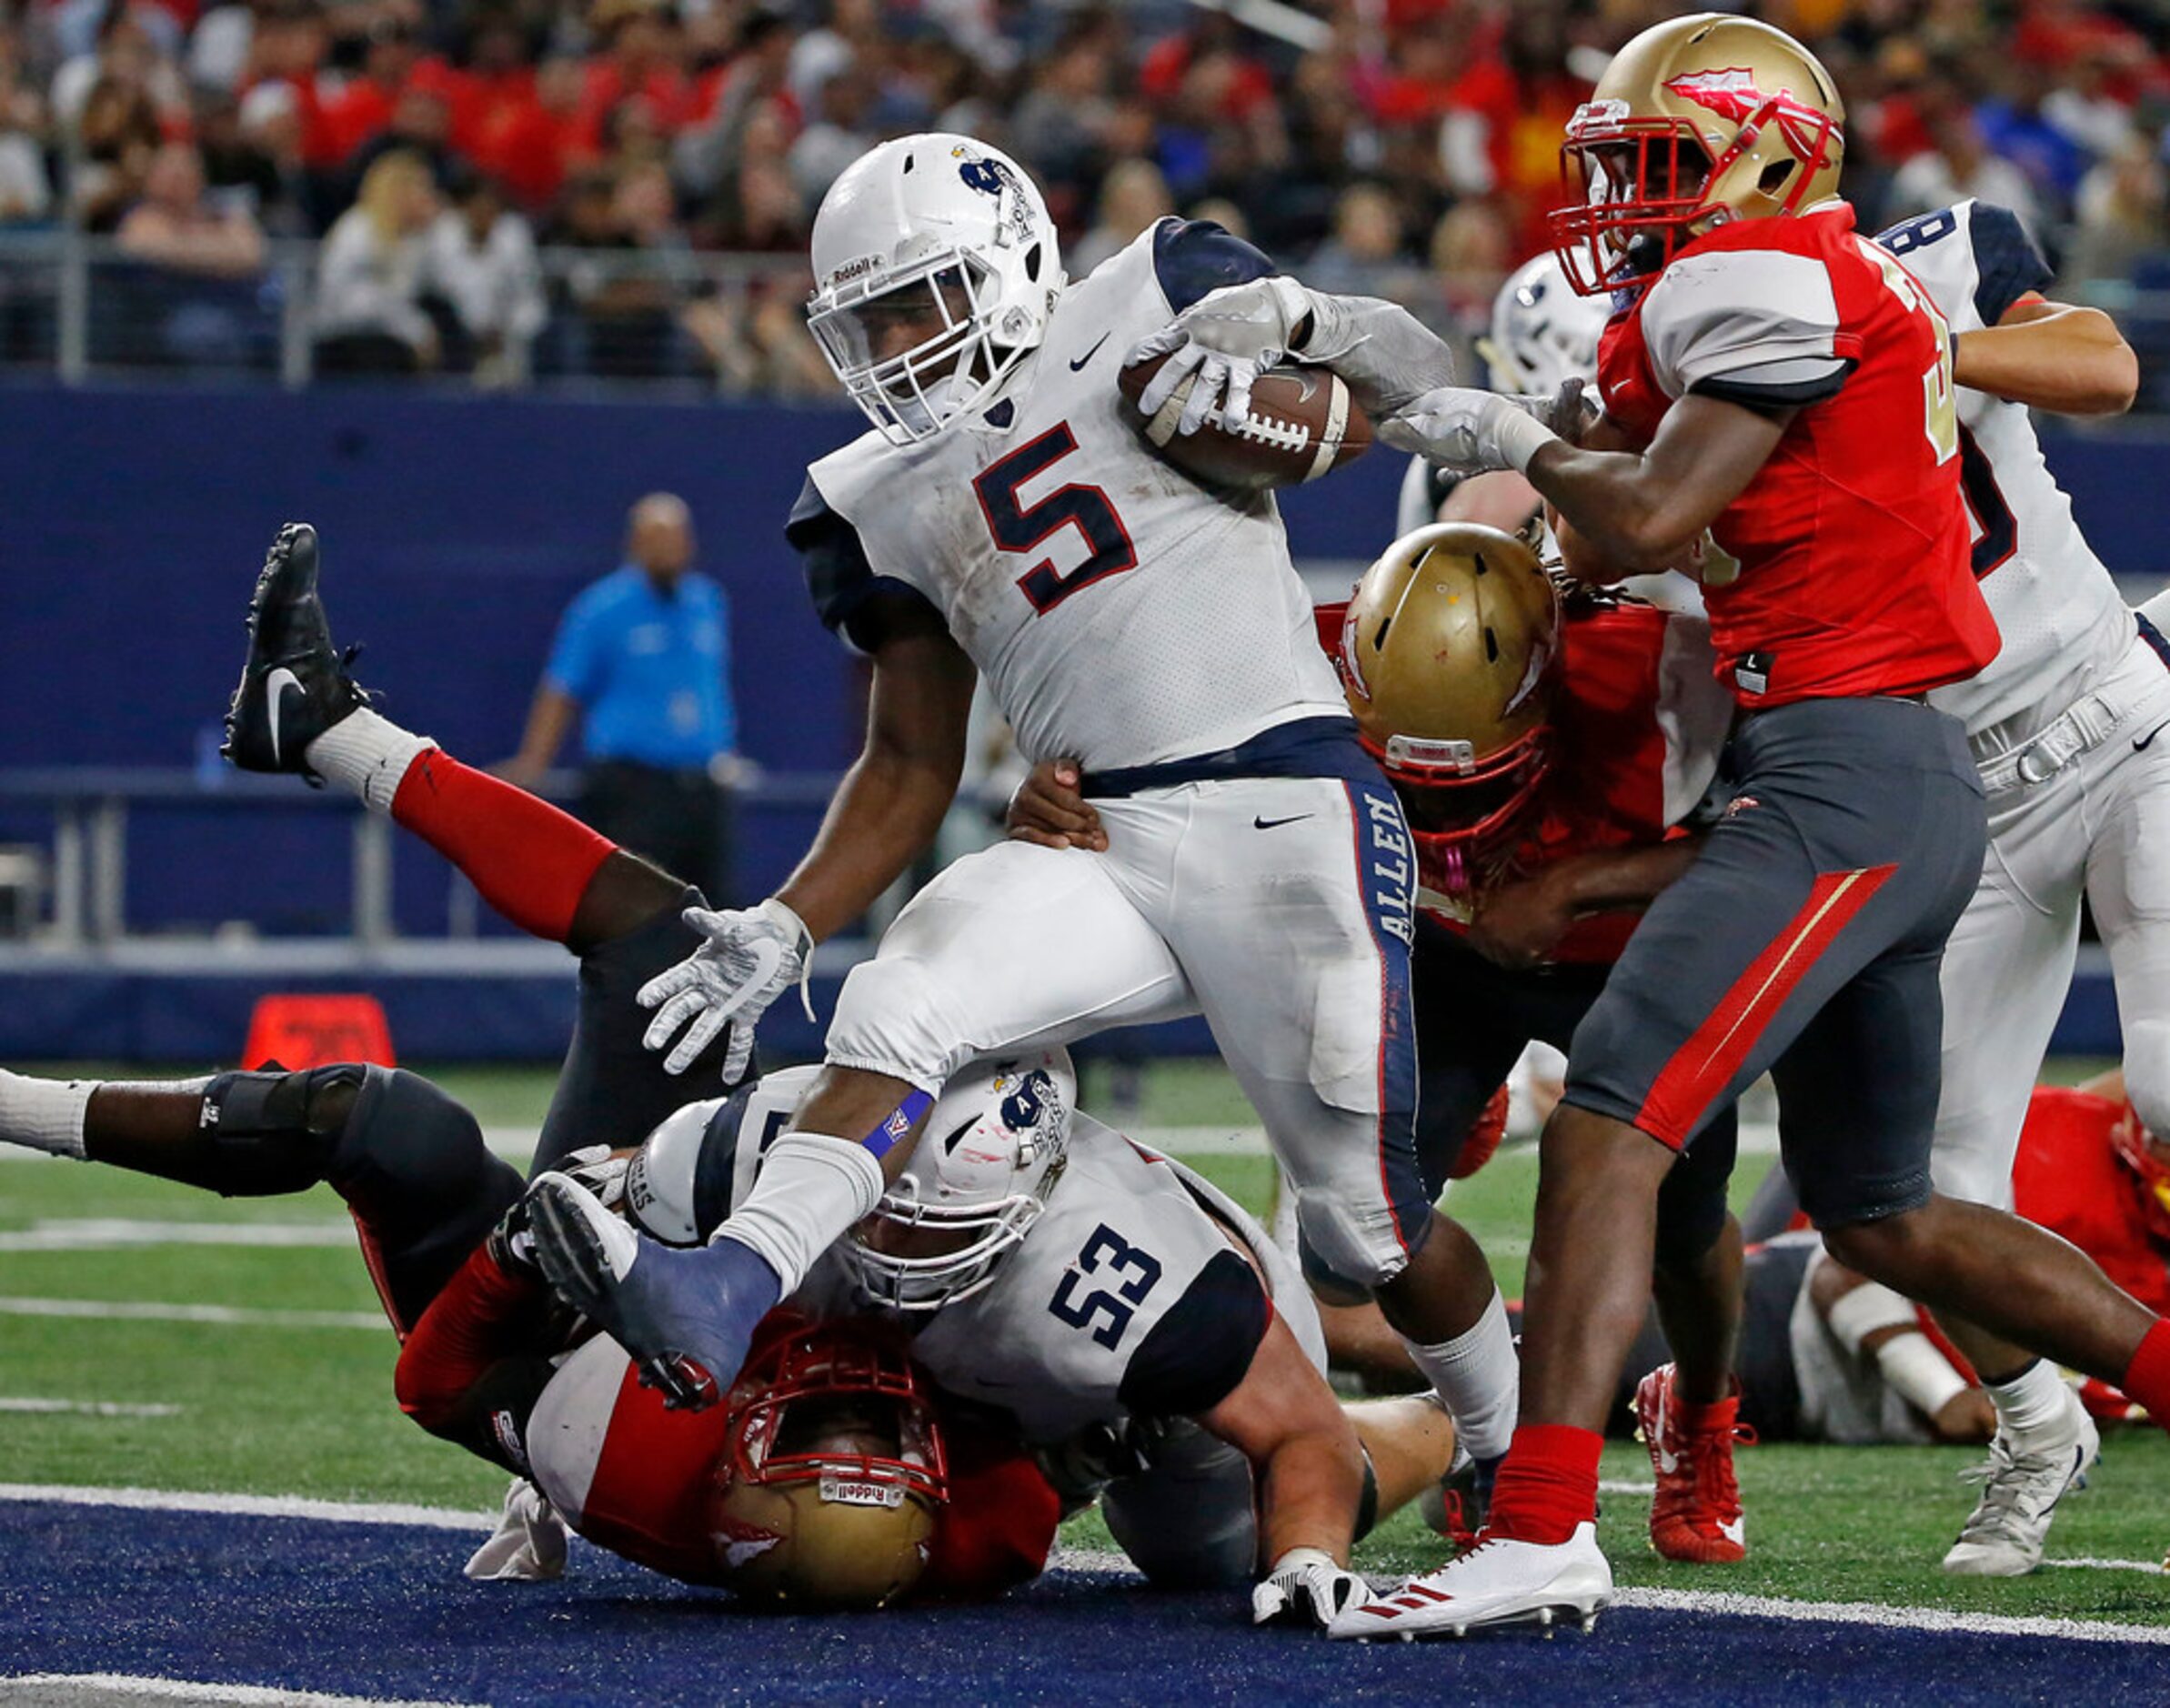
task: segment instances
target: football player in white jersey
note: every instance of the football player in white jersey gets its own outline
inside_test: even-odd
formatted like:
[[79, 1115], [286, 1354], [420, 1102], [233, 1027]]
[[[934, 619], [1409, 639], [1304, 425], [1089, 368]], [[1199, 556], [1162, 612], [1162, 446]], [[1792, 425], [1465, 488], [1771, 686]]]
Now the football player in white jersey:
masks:
[[[933, 134], [882, 144], [848, 169], [825, 198], [813, 229], [811, 330], [874, 430], [814, 466], [789, 525], [823, 621], [873, 658], [868, 738], [809, 853], [772, 899], [708, 920], [708, 944], [641, 992], [673, 1070], [731, 1027], [726, 1074], [743, 1058], [760, 1011], [799, 980], [808, 949], [858, 917], [929, 842], [953, 793], [973, 682], [983, 675], [1028, 758], [1076, 757], [1109, 837], [1105, 851], [1005, 843], [955, 863], [915, 899], [847, 983], [827, 1040], [827, 1065], [750, 1200], [702, 1251], [607, 1248], [608, 1225], [577, 1186], [538, 1181], [537, 1246], [555, 1282], [687, 1402], [699, 1404], [737, 1368], [753, 1322], [896, 1177], [935, 1089], [969, 1056], [1040, 1049], [1110, 1027], [1201, 1011], [1298, 1189], [1305, 1242], [1337, 1275], [1376, 1296], [1479, 1452], [1504, 1448], [1514, 1384], [1502, 1301], [1461, 1321], [1432, 1281], [1474, 1249], [1432, 1209], [1412, 1146], [1416, 1070], [1408, 982], [1414, 861], [1399, 803], [1361, 747], [1312, 625], [1272, 496], [1208, 490], [1149, 450], [1120, 400], [1118, 368], [1177, 314], [1232, 282], [1261, 279], [1292, 321], [1291, 353], [1336, 371], [1368, 411], [1389, 414], [1444, 377], [1445, 347], [1391, 304], [1311, 294], [1216, 226], [1163, 219], [1082, 281], [1066, 281], [1041, 196], [1014, 162], [969, 137]], [[1154, 378], [1164, 393], [1201, 361], [1195, 345]], [[1219, 397], [1231, 377], [1224, 365], [1192, 394]]]
[[1452, 1454], [1453, 1429], [1432, 1396], [1341, 1406], [1325, 1382], [1324, 1333], [1302, 1276], [1249, 1214], [1193, 1171], [1073, 1110], [1076, 1078], [1064, 1050], [970, 1065], [946, 1088], [910, 1160], [869, 1215], [817, 1265], [799, 1298], [818, 1313], [889, 1313], [911, 1331], [912, 1357], [947, 1393], [994, 1409], [1033, 1447], [1071, 1507], [1098, 1497], [1114, 1539], [1157, 1585], [1187, 1588], [1256, 1583], [1252, 1606], [1258, 1621], [1319, 1624], [1367, 1592], [1348, 1567], [1350, 1547], [1375, 1522], [1438, 1483]]
[[[1933, 1164], [1938, 1191], [2009, 1209], [2014, 1160], [2035, 1078], [2074, 973], [2083, 895], [2089, 901], [2113, 962], [2131, 1093], [2147, 1124], [2170, 1120], [2170, 758], [2154, 736], [2170, 718], [2170, 678], [2159, 635], [2125, 608], [2045, 464], [2027, 407], [2080, 415], [2121, 413], [2134, 396], [2137, 363], [2106, 315], [2044, 301], [2052, 273], [2010, 210], [1970, 199], [1897, 225], [1878, 238], [1933, 296], [1954, 332], [1964, 490], [1974, 524], [1974, 568], [2003, 638], [2001, 652], [1974, 678], [1934, 691], [1931, 702], [1964, 722], [1988, 798], [1991, 845], [1981, 886], [1944, 949], [1943, 1078]], [[1946, 1321], [1951, 1335], [1983, 1375], [2001, 1417], [1981, 1500], [1944, 1562], [1954, 1573], [2012, 1576], [2035, 1568], [2054, 1505], [2096, 1458], [2097, 1432], [2055, 1368], [1962, 1322]]]

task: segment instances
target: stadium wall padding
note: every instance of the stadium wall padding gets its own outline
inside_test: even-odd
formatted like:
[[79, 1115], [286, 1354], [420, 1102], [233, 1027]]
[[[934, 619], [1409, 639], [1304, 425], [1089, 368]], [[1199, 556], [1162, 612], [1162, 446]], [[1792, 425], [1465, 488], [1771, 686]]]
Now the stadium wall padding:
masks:
[[[205, 765], [236, 670], [246, 598], [266, 544], [284, 520], [312, 520], [325, 538], [327, 600], [340, 641], [366, 644], [358, 672], [394, 718], [486, 764], [512, 751], [558, 611], [583, 584], [615, 565], [626, 507], [646, 491], [670, 488], [688, 498], [701, 536], [701, 566], [723, 582], [732, 601], [734, 678], [745, 752], [777, 771], [838, 770], [856, 749], [858, 669], [813, 618], [780, 527], [809, 460], [853, 435], [859, 417], [840, 409], [715, 401], [626, 402], [330, 387], [298, 392], [186, 387], [69, 388], [32, 385], [0, 388], [0, 445], [8, 476], [0, 517], [0, 767]], [[241, 919], [269, 934], [340, 929], [348, 906], [347, 829], [337, 814], [253, 812], [184, 805], [139, 810], [131, 825], [127, 917], [138, 931], [191, 931]], [[2161, 439], [2123, 436], [2054, 439], [2051, 457], [2115, 569], [2155, 571], [2153, 514]], [[1388, 536], [1401, 459], [1382, 450], [1328, 482], [1286, 495], [1291, 544], [1301, 557], [1367, 560]], [[741, 826], [741, 880], [755, 894], [779, 879], [819, 816], [796, 808], [748, 813]], [[400, 849], [395, 919], [409, 933], [443, 929], [448, 885], [427, 850]], [[0, 842], [45, 837], [43, 811], [0, 804]], [[516, 1026], [483, 1053], [547, 1053], [556, 1043]], [[65, 1037], [15, 1029], [14, 1053], [70, 1053]], [[157, 1052], [155, 1025], [133, 1041]]]

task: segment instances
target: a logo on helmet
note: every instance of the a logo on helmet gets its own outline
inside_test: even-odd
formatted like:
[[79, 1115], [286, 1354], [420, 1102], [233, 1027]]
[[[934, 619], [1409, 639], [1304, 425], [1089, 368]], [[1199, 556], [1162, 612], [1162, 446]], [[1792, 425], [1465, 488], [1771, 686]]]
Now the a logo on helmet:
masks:
[[990, 160], [968, 158], [962, 161], [959, 169], [960, 177], [967, 186], [985, 195], [999, 196], [1010, 186], [1010, 175], [1002, 164]]
[[1744, 123], [1775, 102], [1783, 115], [1791, 118], [1816, 120], [1822, 116], [1786, 89], [1767, 93], [1757, 85], [1752, 69], [1732, 66], [1726, 69], [1691, 73], [1671, 79], [1663, 86], [1666, 91], [1708, 109], [1737, 126]]
[[1052, 1090], [1051, 1080], [1044, 1071], [1035, 1070], [1024, 1078], [1005, 1099], [1000, 1109], [1001, 1118], [1005, 1125], [1016, 1131], [1037, 1128], [1042, 1115], [1047, 1094]]

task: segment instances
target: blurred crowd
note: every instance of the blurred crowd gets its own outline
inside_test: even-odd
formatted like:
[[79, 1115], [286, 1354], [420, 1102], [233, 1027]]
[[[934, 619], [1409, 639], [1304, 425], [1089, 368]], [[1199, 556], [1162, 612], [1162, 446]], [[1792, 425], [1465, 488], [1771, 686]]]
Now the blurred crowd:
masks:
[[[262, 356], [267, 237], [321, 237], [307, 318], [320, 370], [466, 372], [514, 382], [532, 372], [672, 375], [796, 397], [829, 384], [801, 327], [802, 255], [813, 207], [847, 163], [881, 137], [929, 126], [966, 131], [1009, 147], [1041, 178], [1079, 276], [1166, 212], [1213, 216], [1328, 288], [1395, 296], [1449, 334], [1467, 337], [1556, 198], [1559, 130], [1619, 42], [1674, 7], [1643, 0], [1311, 0], [1271, 9], [1270, 29], [1177, 0], [1071, 5], [990, 0], [0, 0], [0, 225], [74, 225], [105, 235], [164, 291], [158, 337], [168, 358], [215, 361]], [[1849, 100], [1848, 190], [1875, 226], [1971, 193], [2014, 206], [2059, 266], [2067, 291], [2170, 288], [2170, 14], [2150, 0], [1781, 0], [1747, 7], [1813, 44]]]

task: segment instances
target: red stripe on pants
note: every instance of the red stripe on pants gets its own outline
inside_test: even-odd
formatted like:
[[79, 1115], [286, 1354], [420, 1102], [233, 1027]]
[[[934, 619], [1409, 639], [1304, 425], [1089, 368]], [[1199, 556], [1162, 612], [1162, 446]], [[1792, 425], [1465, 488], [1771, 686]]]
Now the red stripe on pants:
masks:
[[1703, 1112], [1731, 1081], [1772, 1020], [1823, 953], [1888, 879], [1896, 866], [1819, 874], [1803, 906], [1728, 990], [1710, 1015], [1658, 1073], [1637, 1115], [1635, 1126], [1677, 1149], [1683, 1145]]

